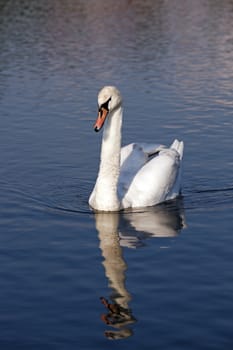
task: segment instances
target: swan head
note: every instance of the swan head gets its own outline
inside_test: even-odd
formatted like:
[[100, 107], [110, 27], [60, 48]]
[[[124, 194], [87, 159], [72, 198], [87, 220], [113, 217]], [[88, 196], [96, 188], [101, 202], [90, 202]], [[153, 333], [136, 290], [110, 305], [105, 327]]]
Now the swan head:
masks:
[[121, 95], [119, 91], [116, 87], [112, 86], [105, 86], [105, 87], [101, 89], [98, 95], [98, 116], [96, 122], [94, 126], [94, 129], [97, 133], [102, 128], [107, 117], [109, 115], [117, 109], [122, 105], [122, 99]]

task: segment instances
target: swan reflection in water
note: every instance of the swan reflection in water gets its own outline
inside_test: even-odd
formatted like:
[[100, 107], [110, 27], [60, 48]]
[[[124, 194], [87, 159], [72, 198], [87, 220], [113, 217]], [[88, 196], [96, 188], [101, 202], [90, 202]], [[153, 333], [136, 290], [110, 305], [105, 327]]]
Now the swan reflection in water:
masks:
[[123, 247], [136, 248], [143, 246], [146, 238], [155, 237], [176, 237], [186, 225], [185, 222], [182, 200], [178, 199], [155, 207], [132, 212], [112, 213], [95, 213], [96, 227], [99, 234], [100, 243], [100, 247], [104, 259], [103, 263], [105, 270], [105, 274], [108, 280], [112, 292], [110, 296], [110, 301], [103, 297], [99, 298], [106, 308], [106, 313], [101, 316], [103, 322], [116, 330], [111, 330], [105, 331], [105, 336], [110, 339], [122, 339], [134, 335], [130, 325], [136, 322], [136, 318], [133, 316], [132, 311], [129, 307], [131, 296], [125, 287], [127, 265], [123, 256]]

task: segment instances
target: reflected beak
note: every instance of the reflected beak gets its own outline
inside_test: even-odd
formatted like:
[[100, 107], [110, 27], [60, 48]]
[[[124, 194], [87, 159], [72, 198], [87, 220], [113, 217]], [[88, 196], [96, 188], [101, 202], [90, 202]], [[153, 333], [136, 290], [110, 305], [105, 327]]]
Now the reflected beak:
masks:
[[104, 123], [109, 111], [106, 109], [102, 107], [99, 109], [98, 116], [94, 125], [94, 129], [96, 132], [100, 131], [104, 124]]

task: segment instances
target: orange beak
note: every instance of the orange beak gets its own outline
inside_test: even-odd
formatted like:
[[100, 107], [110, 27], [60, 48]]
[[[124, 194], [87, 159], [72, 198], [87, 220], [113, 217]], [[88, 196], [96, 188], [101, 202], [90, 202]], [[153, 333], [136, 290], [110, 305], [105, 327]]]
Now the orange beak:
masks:
[[100, 131], [104, 124], [104, 123], [109, 111], [103, 107], [102, 107], [99, 109], [98, 116], [94, 125], [94, 129], [96, 132]]

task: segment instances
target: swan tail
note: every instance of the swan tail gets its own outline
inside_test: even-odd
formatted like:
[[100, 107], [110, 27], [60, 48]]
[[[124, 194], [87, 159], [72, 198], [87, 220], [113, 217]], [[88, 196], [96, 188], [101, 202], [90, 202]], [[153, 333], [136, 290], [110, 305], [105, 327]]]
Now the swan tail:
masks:
[[182, 184], [182, 161], [184, 148], [184, 144], [183, 141], [179, 141], [176, 139], [175, 139], [170, 147], [170, 148], [175, 150], [179, 154], [180, 158], [179, 170], [178, 171], [176, 180], [172, 191], [170, 194], [169, 199], [172, 199], [181, 194]]
[[183, 141], [179, 141], [176, 139], [175, 139], [170, 147], [170, 148], [175, 150], [179, 153], [180, 157], [180, 159], [181, 161], [183, 157], [184, 145]]

